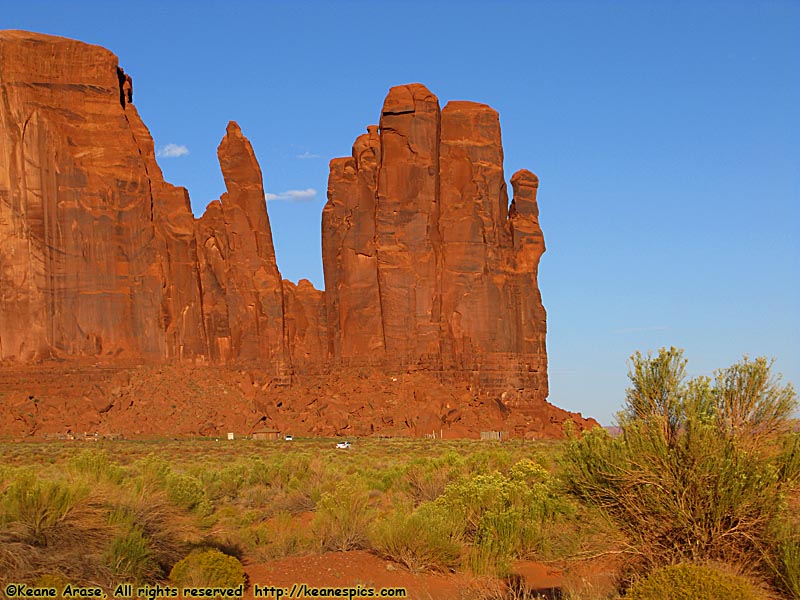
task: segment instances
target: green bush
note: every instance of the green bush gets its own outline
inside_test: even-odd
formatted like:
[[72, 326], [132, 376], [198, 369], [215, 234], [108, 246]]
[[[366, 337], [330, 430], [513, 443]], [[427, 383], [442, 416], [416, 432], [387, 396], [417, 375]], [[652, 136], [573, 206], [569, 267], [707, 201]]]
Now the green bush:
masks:
[[289, 512], [284, 511], [276, 514], [269, 521], [246, 528], [242, 534], [242, 537], [249, 548], [262, 560], [271, 560], [309, 553], [314, 547], [314, 541], [310, 536], [307, 529], [294, 520]]
[[144, 582], [147, 573], [153, 573], [153, 581], [164, 577], [178, 560], [185, 556], [190, 546], [199, 542], [198, 514], [179, 506], [169, 498], [166, 492], [158, 487], [144, 483], [141, 477], [137, 477], [114, 489], [107, 491], [106, 503], [108, 511], [107, 521], [114, 531], [109, 537], [111, 544], [105, 551], [105, 562], [111, 569], [126, 573], [127, 580], [138, 578]]
[[177, 563], [170, 572], [169, 579], [172, 584], [179, 586], [189, 586], [193, 587], [200, 586], [235, 587], [245, 583], [245, 574], [241, 563], [235, 557], [227, 555], [216, 549], [201, 551], [195, 551]]
[[41, 480], [31, 471], [22, 471], [8, 487], [0, 500], [0, 524], [11, 529], [18, 540], [36, 546], [47, 546], [62, 539], [66, 534], [66, 530], [80, 515], [76, 509], [88, 495], [88, 489], [56, 480]]
[[465, 468], [463, 459], [453, 452], [449, 452], [442, 457], [438, 458], [418, 458], [414, 460], [406, 467], [404, 477], [412, 497], [416, 503], [436, 500], [444, 491], [447, 485], [457, 479], [463, 472]]
[[369, 491], [357, 481], [344, 481], [337, 485], [333, 492], [324, 494], [318, 503], [315, 517], [313, 523], [313, 529], [324, 550], [344, 551], [366, 547], [368, 540], [368, 529], [374, 517], [374, 511], [370, 506]]
[[154, 580], [161, 575], [156, 553], [153, 549], [150, 542], [139, 527], [133, 527], [117, 535], [112, 541], [106, 556], [106, 563], [115, 577], [121, 581], [146, 582], [150, 580]]
[[462, 525], [463, 536], [469, 544], [468, 561], [471, 569], [477, 573], [503, 574], [509, 569], [512, 558], [523, 557], [540, 552], [545, 538], [544, 532], [553, 532], [548, 526], [568, 513], [568, 507], [558, 496], [553, 488], [550, 474], [542, 467], [529, 459], [524, 459], [511, 468], [507, 476], [499, 472], [474, 475], [448, 485], [444, 493], [436, 500], [437, 504], [447, 509]]
[[784, 588], [791, 593], [793, 598], [800, 598], [800, 541], [794, 540], [786, 540], [778, 544], [778, 561], [779, 559], [778, 573]]
[[169, 472], [166, 477], [166, 490], [170, 500], [178, 506], [187, 510], [194, 511], [201, 515], [205, 515], [211, 512], [212, 508], [211, 504], [207, 497], [203, 486], [198, 479], [190, 475], [184, 474], [178, 474]]
[[662, 568], [653, 572], [646, 578], [639, 581], [631, 587], [626, 598], [633, 600], [757, 600], [762, 598], [747, 580], [739, 576], [717, 570], [710, 567], [690, 564], [682, 564]]
[[137, 461], [134, 465], [135, 470], [139, 473], [144, 484], [149, 487], [154, 485], [157, 486], [164, 484], [168, 475], [171, 470], [168, 462], [161, 457], [151, 453]]
[[[770, 569], [778, 549], [770, 531], [771, 523], [785, 519], [785, 496], [797, 487], [797, 467], [793, 447], [784, 452], [786, 408], [796, 406], [792, 385], [783, 386], [769, 373], [770, 365], [765, 359], [747, 360], [716, 373], [714, 382], [703, 376], [686, 382], [682, 350], [662, 349], [656, 357], [634, 354], [629, 375], [632, 385], [627, 394], [625, 410], [618, 417], [623, 434], [614, 438], [600, 428], [584, 433], [581, 439], [572, 439], [565, 453], [565, 482], [570, 493], [605, 513], [627, 536], [640, 557], [648, 565], [714, 560]], [[760, 445], [753, 446], [751, 436], [759, 435]]]
[[800, 598], [800, 529], [788, 519], [783, 519], [776, 523], [773, 529], [773, 537], [776, 550], [774, 556], [772, 567], [782, 588], [791, 594], [793, 598]]
[[110, 461], [108, 455], [105, 451], [94, 449], [87, 449], [69, 460], [67, 464], [69, 471], [74, 474], [85, 477], [96, 482], [107, 481], [118, 485], [123, 479], [125, 475], [125, 469], [119, 465]]
[[456, 568], [460, 561], [461, 544], [459, 538], [460, 526], [455, 522], [452, 514], [443, 506], [432, 503], [424, 503], [415, 510], [400, 509], [378, 522], [373, 535], [373, 545], [383, 556], [402, 564], [414, 572], [434, 570], [439, 571], [448, 571]]

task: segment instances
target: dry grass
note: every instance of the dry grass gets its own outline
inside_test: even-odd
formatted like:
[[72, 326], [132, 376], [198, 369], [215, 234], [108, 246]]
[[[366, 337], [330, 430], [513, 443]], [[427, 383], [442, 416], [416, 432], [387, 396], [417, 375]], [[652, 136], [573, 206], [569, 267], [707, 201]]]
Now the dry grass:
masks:
[[[5, 461], [0, 467], [0, 580], [31, 582], [42, 576], [60, 575], [75, 583], [132, 581], [163, 582], [173, 566], [197, 547], [217, 547], [254, 562], [331, 549], [365, 548], [402, 564], [411, 571], [469, 570], [471, 562], [477, 572], [504, 573], [516, 558], [557, 561], [563, 565], [601, 551], [622, 551], [619, 532], [601, 519], [596, 512], [565, 498], [555, 473], [540, 466], [553, 464], [565, 447], [559, 444], [359, 439], [349, 451], [335, 450], [334, 440], [297, 440], [291, 443], [188, 441], [140, 442], [122, 441], [97, 443], [87, 454], [84, 442], [0, 445]], [[46, 515], [19, 504], [10, 490], [26, 471], [41, 486], [40, 501], [50, 506]], [[453, 529], [425, 512], [427, 504], [436, 504], [462, 523]], [[579, 600], [597, 591], [577, 577], [562, 592]], [[503, 586], [478, 597], [497, 598], [523, 593]], [[59, 540], [81, 540], [80, 548]]]

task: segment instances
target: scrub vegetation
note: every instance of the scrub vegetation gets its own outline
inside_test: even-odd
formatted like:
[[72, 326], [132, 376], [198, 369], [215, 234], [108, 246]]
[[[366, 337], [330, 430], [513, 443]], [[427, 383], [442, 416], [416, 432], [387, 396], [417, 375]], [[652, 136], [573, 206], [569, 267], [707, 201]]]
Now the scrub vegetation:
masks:
[[[367, 550], [416, 573], [461, 571], [512, 582], [515, 561], [529, 559], [565, 569], [607, 556], [615, 557], [616, 586], [596, 596], [565, 585], [566, 598], [703, 597], [698, 590], [743, 589], [753, 598], [800, 597], [800, 441], [791, 418], [797, 402], [793, 388], [780, 382], [765, 359], [744, 360], [707, 378], [686, 379], [683, 353], [673, 348], [631, 358], [628, 390], [616, 437], [599, 428], [560, 442], [493, 442], [370, 438], [354, 441], [350, 450], [337, 450], [333, 439], [258, 442], [246, 440], [130, 441], [3, 443], [0, 480], [0, 583], [58, 581], [113, 587], [120, 583], [245, 582], [241, 564], [333, 551]], [[512, 586], [501, 589], [495, 597], [526, 597]]]

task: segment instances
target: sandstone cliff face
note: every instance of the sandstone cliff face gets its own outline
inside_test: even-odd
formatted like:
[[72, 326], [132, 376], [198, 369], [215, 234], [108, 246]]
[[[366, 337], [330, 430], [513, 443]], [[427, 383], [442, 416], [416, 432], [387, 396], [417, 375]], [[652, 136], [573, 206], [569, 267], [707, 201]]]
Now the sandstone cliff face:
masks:
[[288, 353], [284, 334], [282, 281], [275, 260], [260, 171], [251, 147], [235, 123], [231, 123], [218, 151], [228, 191], [196, 224], [186, 190], [166, 183], [155, 159], [153, 140], [132, 102], [132, 80], [118, 66], [117, 57], [107, 50], [72, 40], [24, 32], [0, 32], [0, 345], [0, 359], [33, 360], [55, 356], [110, 356], [148, 360], [181, 359], [221, 362], [269, 362], [278, 374], [287, 369]]
[[[509, 214], [498, 113], [486, 105], [470, 102], [451, 102], [440, 112], [437, 98], [420, 83], [392, 88], [384, 103], [379, 127], [372, 127], [354, 143], [352, 157], [332, 160], [327, 203], [323, 213], [323, 255], [331, 339], [329, 347], [334, 363], [351, 364], [380, 362], [394, 367], [415, 368], [439, 372], [444, 380], [466, 381], [495, 392], [524, 389], [534, 399], [547, 397], [545, 318], [537, 283], [538, 262], [544, 249], [535, 196], [537, 181], [533, 174], [523, 170], [512, 178], [516, 196]], [[350, 294], [355, 284], [359, 294]]]
[[[384, 357], [385, 345], [378, 277], [376, 243], [376, 221], [375, 217], [381, 148], [378, 128], [373, 126], [353, 144], [353, 157], [332, 160], [328, 194], [329, 200], [322, 212], [322, 241], [323, 263], [326, 285], [325, 292], [329, 333], [328, 353], [346, 362], [352, 360], [363, 361], [365, 356], [379, 363]], [[341, 331], [347, 331], [350, 335], [343, 336]]]
[[127, 100], [121, 88], [125, 80], [118, 68], [116, 56], [104, 49], [65, 39], [20, 32], [1, 32], [0, 37], [0, 324], [0, 358], [16, 357], [25, 360], [57, 355], [131, 354], [156, 357], [166, 355], [164, 332], [159, 322], [162, 292], [151, 182], [125, 107]]
[[295, 374], [321, 373], [327, 370], [328, 345], [327, 314], [324, 292], [316, 289], [310, 281], [302, 278], [297, 285], [287, 280], [283, 280], [286, 337], [290, 355], [290, 363]]
[[[378, 123], [356, 139], [349, 157], [331, 160], [328, 199], [322, 215], [322, 253], [326, 290], [318, 291], [305, 279], [296, 284], [281, 279], [275, 257], [261, 171], [252, 147], [235, 121], [230, 123], [217, 151], [227, 191], [195, 220], [186, 190], [166, 182], [156, 161], [153, 140], [133, 104], [133, 84], [110, 51], [71, 40], [24, 32], [0, 32], [0, 363], [32, 363], [51, 357], [98, 360], [119, 370], [149, 362], [189, 363], [202, 370], [209, 364], [242, 367], [242, 391], [255, 417], [312, 434], [385, 432], [418, 435], [446, 427], [454, 436], [477, 432], [478, 428], [512, 426], [517, 432], [558, 430], [565, 419], [586, 427], [590, 423], [543, 402], [547, 395], [546, 317], [537, 285], [538, 264], [545, 247], [538, 219], [536, 175], [523, 169], [512, 176], [513, 199], [509, 208], [498, 114], [485, 104], [452, 101], [441, 110], [436, 96], [419, 83], [391, 88]], [[69, 411], [54, 398], [50, 410], [73, 413], [72, 427], [141, 419], [150, 411], [131, 390], [129, 402], [108, 405], [107, 394], [86, 390], [81, 397], [92, 405]], [[16, 380], [13, 370], [5, 380], [15, 399], [13, 419], [29, 412], [28, 375]], [[207, 425], [181, 419], [181, 430], [198, 432]], [[29, 433], [42, 425], [22, 420]]]

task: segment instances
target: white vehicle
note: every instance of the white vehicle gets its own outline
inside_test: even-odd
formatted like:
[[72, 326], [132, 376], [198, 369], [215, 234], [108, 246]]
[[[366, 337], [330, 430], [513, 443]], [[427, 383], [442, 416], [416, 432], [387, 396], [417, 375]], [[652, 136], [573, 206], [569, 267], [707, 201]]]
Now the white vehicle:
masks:
[[336, 447], [340, 449], [348, 449], [352, 446], [351, 445], [349, 441], [345, 441], [337, 443]]
[[284, 440], [287, 441], [293, 441], [293, 436], [288, 434], [286, 434]]

